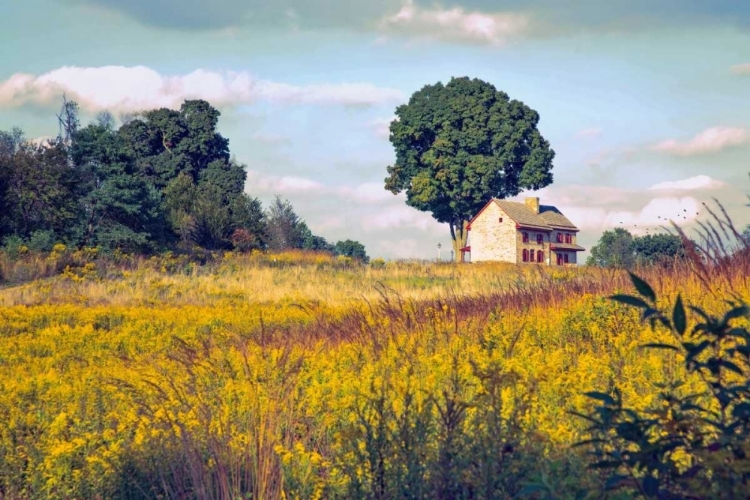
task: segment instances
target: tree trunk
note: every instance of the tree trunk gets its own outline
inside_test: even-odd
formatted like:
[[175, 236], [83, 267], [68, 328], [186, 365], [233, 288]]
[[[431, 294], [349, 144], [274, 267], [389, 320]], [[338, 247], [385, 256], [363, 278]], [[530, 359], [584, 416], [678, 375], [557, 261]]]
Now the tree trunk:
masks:
[[460, 249], [466, 246], [468, 235], [467, 224], [468, 226], [468, 221], [463, 220], [459, 220], [455, 223], [451, 221], [450, 228], [452, 240], [452, 244], [454, 253], [454, 262], [464, 262], [463, 255], [460, 251]]

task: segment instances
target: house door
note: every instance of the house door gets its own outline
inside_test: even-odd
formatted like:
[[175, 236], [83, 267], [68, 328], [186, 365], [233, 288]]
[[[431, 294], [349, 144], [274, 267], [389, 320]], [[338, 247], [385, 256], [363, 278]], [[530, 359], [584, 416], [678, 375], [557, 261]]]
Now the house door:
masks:
[[559, 253], [556, 254], [557, 261], [557, 265], [559, 266], [563, 265], [563, 255]]

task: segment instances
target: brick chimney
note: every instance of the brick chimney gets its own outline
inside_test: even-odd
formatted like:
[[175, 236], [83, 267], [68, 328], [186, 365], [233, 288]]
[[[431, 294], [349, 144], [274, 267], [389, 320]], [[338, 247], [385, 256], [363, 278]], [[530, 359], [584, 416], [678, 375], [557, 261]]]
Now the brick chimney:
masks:
[[539, 214], [540, 209], [539, 198], [537, 197], [527, 197], [525, 200], [526, 205], [531, 209], [534, 213]]

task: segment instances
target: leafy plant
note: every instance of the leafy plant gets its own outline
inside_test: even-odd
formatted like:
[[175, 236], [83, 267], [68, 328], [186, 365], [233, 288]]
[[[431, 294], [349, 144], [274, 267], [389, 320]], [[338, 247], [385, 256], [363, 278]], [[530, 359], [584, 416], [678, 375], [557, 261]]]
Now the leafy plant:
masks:
[[[742, 498], [750, 487], [750, 336], [746, 320], [750, 315], [750, 308], [738, 298], [726, 302], [729, 307], [721, 316], [714, 316], [696, 306], [685, 306], [679, 294], [667, 311], [662, 307], [652, 287], [645, 280], [630, 274], [637, 295], [615, 294], [612, 299], [640, 310], [642, 320], [649, 322], [652, 329], [664, 328], [673, 334], [675, 343], [648, 343], [642, 348], [666, 350], [682, 360], [688, 377], [698, 377], [706, 389], [702, 393], [685, 392], [683, 381], [661, 385], [656, 403], [643, 412], [628, 407], [617, 389], [608, 392], [588, 392], [587, 396], [598, 403], [590, 414], [576, 414], [589, 422], [588, 439], [577, 444], [588, 447], [593, 460], [591, 467], [606, 472], [608, 476], [603, 486], [604, 492], [625, 491], [647, 498]], [[689, 311], [695, 321], [691, 328]]]

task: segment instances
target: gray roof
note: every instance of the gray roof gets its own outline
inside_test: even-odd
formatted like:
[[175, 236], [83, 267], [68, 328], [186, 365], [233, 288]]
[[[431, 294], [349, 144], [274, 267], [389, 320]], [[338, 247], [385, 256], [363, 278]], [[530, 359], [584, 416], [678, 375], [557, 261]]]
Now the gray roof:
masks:
[[556, 228], [577, 229], [575, 225], [562, 214], [556, 207], [548, 205], [540, 205], [540, 213], [536, 214], [525, 202], [515, 202], [504, 200], [494, 199], [494, 202], [512, 219], [519, 225], [534, 227], [542, 229], [551, 230]]
[[552, 250], [566, 250], [579, 251], [583, 251], [586, 249], [576, 244], [557, 243], [553, 242], [550, 244]]

